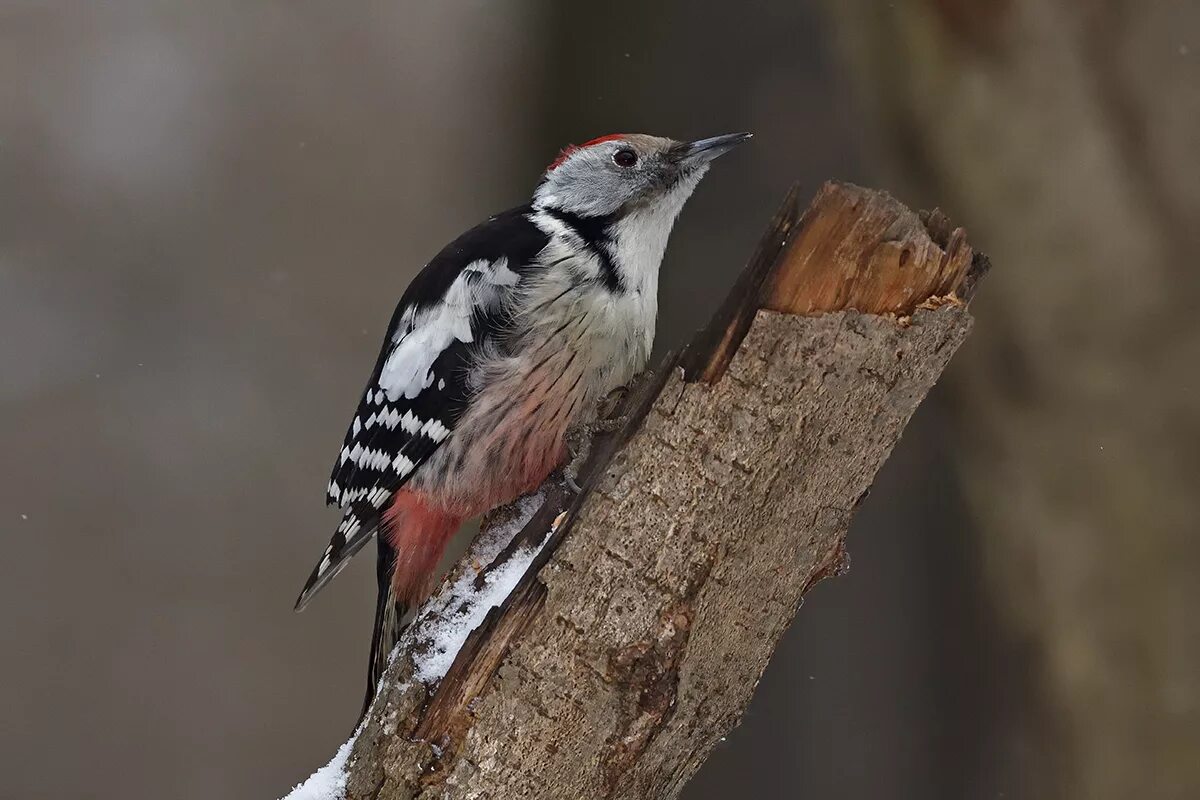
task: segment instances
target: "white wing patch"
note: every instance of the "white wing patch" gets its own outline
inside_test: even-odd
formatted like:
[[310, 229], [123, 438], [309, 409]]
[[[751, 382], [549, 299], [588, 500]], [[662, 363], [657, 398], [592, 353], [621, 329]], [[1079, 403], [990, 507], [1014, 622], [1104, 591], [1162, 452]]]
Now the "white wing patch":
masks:
[[469, 263], [456, 278], [439, 302], [418, 312], [406, 312], [395, 334], [394, 346], [381, 371], [378, 383], [381, 390], [376, 396], [376, 403], [382, 403], [384, 398], [394, 402], [402, 397], [411, 400], [433, 384], [432, 366], [442, 352], [456, 340], [465, 343], [473, 342], [471, 323], [477, 310], [490, 308], [501, 298], [500, 287], [513, 287], [519, 279], [519, 275], [508, 267], [507, 259], [502, 257], [494, 261], [480, 260]]
[[440, 299], [430, 304], [412, 304], [403, 311], [391, 339], [391, 347], [380, 370], [377, 383], [367, 389], [365, 398], [353, 420], [328, 489], [328, 499], [341, 507], [361, 500], [380, 508], [388, 496], [377, 491], [381, 481], [390, 485], [409, 476], [424, 458], [421, 444], [414, 450], [408, 443], [422, 438], [436, 448], [451, 432], [432, 406], [427, 416], [407, 408], [437, 381], [439, 391], [446, 391], [447, 377], [434, 375], [434, 365], [446, 350], [457, 343], [473, 343], [477, 315], [494, 310], [508, 292], [518, 284], [521, 275], [509, 268], [507, 257], [494, 259], [476, 259], [461, 270]]

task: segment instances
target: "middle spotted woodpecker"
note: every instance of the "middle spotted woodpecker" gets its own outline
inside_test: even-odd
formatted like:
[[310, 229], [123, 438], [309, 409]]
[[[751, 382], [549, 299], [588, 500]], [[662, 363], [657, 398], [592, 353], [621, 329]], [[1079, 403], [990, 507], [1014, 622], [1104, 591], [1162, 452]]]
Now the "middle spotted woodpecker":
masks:
[[564, 150], [545, 172], [529, 204], [501, 213], [461, 235], [424, 267], [401, 298], [330, 478], [326, 502], [345, 509], [343, 518], [297, 601], [298, 611], [375, 535], [378, 549], [378, 592], [366, 695], [369, 704], [406, 610], [424, 599], [447, 540], [463, 522], [535, 489], [565, 459], [567, 428], [587, 420], [598, 400], [645, 368], [655, 333], [659, 268], [674, 221], [713, 160], [751, 136], [734, 134], [687, 142], [639, 134], [607, 136]]

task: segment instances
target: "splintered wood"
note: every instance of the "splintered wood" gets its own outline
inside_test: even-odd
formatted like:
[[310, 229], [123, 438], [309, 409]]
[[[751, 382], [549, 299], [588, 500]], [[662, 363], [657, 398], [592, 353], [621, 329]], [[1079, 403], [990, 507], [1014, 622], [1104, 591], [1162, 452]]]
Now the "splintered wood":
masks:
[[946, 218], [937, 209], [925, 218], [936, 226], [925, 225], [919, 216], [885, 194], [827, 183], [798, 226], [797, 234], [780, 256], [780, 262], [763, 295], [763, 308], [797, 315], [850, 309], [881, 314], [909, 315], [932, 298], [955, 298], [958, 292], [968, 293], [973, 286], [965, 280], [973, 264], [973, 253], [961, 228], [948, 228]]

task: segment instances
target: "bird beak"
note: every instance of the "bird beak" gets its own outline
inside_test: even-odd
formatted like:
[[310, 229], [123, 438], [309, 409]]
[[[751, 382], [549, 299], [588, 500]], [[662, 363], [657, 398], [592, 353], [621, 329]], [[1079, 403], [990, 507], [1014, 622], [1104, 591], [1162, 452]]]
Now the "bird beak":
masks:
[[682, 149], [682, 162], [691, 166], [698, 166], [707, 163], [724, 154], [740, 144], [752, 138], [753, 134], [749, 133], [735, 133], [698, 140], [685, 144]]

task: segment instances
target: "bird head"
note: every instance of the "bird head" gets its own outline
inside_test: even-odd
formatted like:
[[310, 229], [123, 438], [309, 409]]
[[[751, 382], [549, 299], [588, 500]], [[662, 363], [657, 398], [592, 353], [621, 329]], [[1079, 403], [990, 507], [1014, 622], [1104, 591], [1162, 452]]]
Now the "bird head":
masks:
[[666, 212], [673, 217], [681, 208], [707, 170], [711, 161], [752, 137], [750, 133], [736, 133], [687, 142], [643, 134], [618, 134], [601, 137], [580, 145], [566, 147], [547, 169], [534, 195], [534, 207], [555, 209], [584, 217], [619, 217], [640, 209]]

